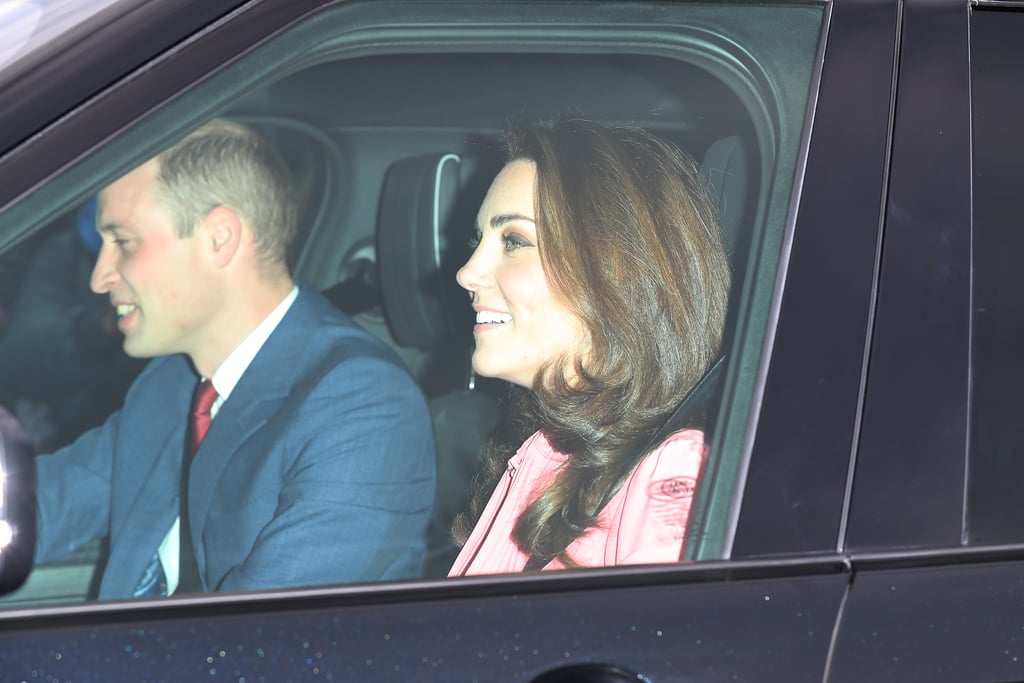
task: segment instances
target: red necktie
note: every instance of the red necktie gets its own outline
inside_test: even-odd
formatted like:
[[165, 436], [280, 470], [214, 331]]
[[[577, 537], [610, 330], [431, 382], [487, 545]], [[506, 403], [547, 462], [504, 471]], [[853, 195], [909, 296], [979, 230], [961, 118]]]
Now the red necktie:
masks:
[[181, 521], [179, 559], [179, 582], [175, 592], [201, 592], [203, 588], [192, 542], [187, 507], [189, 474], [191, 461], [210, 428], [212, 421], [211, 409], [218, 395], [210, 380], [205, 378], [196, 387], [189, 416], [188, 431], [186, 441], [186, 458], [183, 464], [180, 517]]
[[190, 457], [194, 456], [207, 433], [212, 422], [211, 409], [218, 396], [217, 392], [209, 379], [204, 379], [197, 386], [194, 393], [190, 415], [189, 428], [188, 448], [187, 452]]

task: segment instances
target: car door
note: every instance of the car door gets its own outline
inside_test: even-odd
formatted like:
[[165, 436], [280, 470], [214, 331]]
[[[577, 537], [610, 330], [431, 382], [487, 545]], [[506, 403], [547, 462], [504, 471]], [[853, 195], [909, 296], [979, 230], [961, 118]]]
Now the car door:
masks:
[[[28, 179], [2, 199], [5, 245], [25, 240], [30, 225], [45, 233], [43, 210], [72, 210], [77, 202], [193, 122], [226, 110], [270, 126], [287, 116], [324, 132], [359, 165], [326, 198], [307, 227], [298, 266], [308, 279], [325, 290], [339, 279], [336, 255], [359, 250], [359, 235], [336, 229], [374, 215], [387, 164], [456, 139], [436, 129], [459, 122], [458, 138], [488, 130], [474, 116], [498, 117], [451, 83], [485, 84], [474, 64], [506, 74], [485, 90], [496, 98], [522, 78], [522, 92], [551, 92], [557, 105], [593, 106], [605, 117], [647, 121], [702, 150], [734, 119], [755, 171], [743, 200], [750, 216], [736, 247], [732, 345], [712, 442], [715, 465], [703, 482], [684, 564], [530, 574], [183, 597], [130, 603], [10, 602], [0, 613], [0, 669], [21, 677], [163, 680], [214, 678], [237, 680], [530, 680], [575, 666], [593, 665], [659, 681], [823, 679], [830, 667], [837, 622], [849, 597], [853, 575], [846, 549], [851, 474], [865, 416], [869, 342], [873, 340], [883, 221], [886, 215], [901, 7], [891, 0], [838, 1], [773, 6], [629, 3], [308, 3], [253, 2], [196, 33], [0, 160], [0, 169]], [[417, 94], [415, 113], [374, 104], [386, 77], [429, 67], [399, 95]], [[737, 110], [703, 111], [689, 91], [737, 103]], [[330, 101], [331, 87], [358, 96]], [[354, 84], [378, 84], [360, 93]]]
[[1012, 680], [1020, 677], [1021, 564], [1017, 442], [1019, 400], [1014, 380], [1019, 377], [1018, 322], [1021, 312], [1016, 221], [1019, 194], [1010, 179], [1022, 149], [1016, 118], [1022, 99], [1013, 66], [1019, 58], [1020, 9], [1003, 3], [909, 3], [905, 5], [890, 185], [877, 312], [850, 512], [844, 542], [854, 569], [853, 585], [840, 622], [830, 680]]
[[1020, 90], [1010, 69], [1018, 50], [1019, 12], [1002, 3], [975, 4], [953, 3], [905, 3], [889, 200], [878, 312], [846, 542], [854, 570], [853, 587], [841, 621], [830, 680], [1011, 680], [1020, 677], [1020, 515], [1014, 475], [1019, 404], [1013, 384], [1019, 368], [1015, 331], [1021, 308], [1017, 287], [1015, 209], [1018, 193], [1008, 178], [1021, 146], [1015, 123], [1021, 110]]

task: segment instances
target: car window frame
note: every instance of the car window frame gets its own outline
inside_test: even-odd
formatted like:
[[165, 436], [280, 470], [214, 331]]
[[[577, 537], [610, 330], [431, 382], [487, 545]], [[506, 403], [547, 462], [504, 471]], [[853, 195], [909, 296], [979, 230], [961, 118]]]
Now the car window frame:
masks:
[[[283, 28], [263, 33], [257, 31], [266, 28], [267, 18], [240, 15], [238, 33], [223, 41], [225, 28], [218, 25], [188, 45], [182, 46], [107, 92], [89, 107], [77, 112], [78, 124], [70, 123], [23, 150], [15, 157], [0, 162], [0, 167], [17, 168], [17, 162], [28, 157], [28, 151], [38, 144], [44, 152], [53, 140], [70, 135], [78, 127], [94, 124], [94, 118], [105, 112], [117, 111], [118, 103], [135, 100], [136, 104], [106, 124], [107, 137], [91, 138], [93, 152], [88, 157], [78, 156], [81, 163], [48, 179], [46, 186], [35, 191], [32, 201], [16, 202], [8, 208], [5, 220], [8, 224], [45, 223], [47, 218], [86, 196], [102, 178], [112, 179], [198, 122], [213, 114], [236, 94], [245, 90], [250, 83], [284, 73], [272, 65], [273, 59], [264, 59], [256, 71], [242, 58], [258, 45], [288, 29], [316, 31], [317, 17], [305, 24], [296, 19]], [[764, 340], [771, 337], [767, 331], [733, 354], [730, 387], [732, 405], [727, 419], [723, 419], [716, 437], [733, 433], [740, 442], [745, 440], [754, 407], [760, 405], [758, 400], [748, 401], [746, 397], [759, 391], [758, 387], [764, 378], [757, 371], [764, 360]], [[786, 238], [782, 233], [776, 233], [770, 242], [761, 244], [751, 255], [763, 270], [760, 294], [747, 296], [760, 297], [747, 322], [749, 327], [765, 326], [777, 305], [779, 270]], [[233, 73], [246, 74], [235, 83], [236, 93], [220, 93], [218, 103], [204, 102], [203, 87], [189, 88], [192, 82], [211, 78], [202, 65], [217, 56], [224, 58], [225, 65], [215, 72], [222, 81]], [[364, 50], [380, 51], [383, 44], [398, 51], [411, 37], [408, 33], [372, 30], [362, 38], [342, 45], [347, 54], [358, 54]], [[291, 52], [286, 72], [291, 72], [335, 54], [310, 51], [308, 41], [294, 39], [279, 49]], [[796, 192], [773, 193], [766, 189], [761, 192], [762, 200], [774, 206], [761, 206], [758, 210], [762, 216], [773, 210], [777, 220], [792, 226], [790, 219]], [[663, 38], [664, 28], [652, 25], [647, 29], [651, 37], [647, 51], [673, 54], [678, 47]], [[367, 13], [369, 24], [393, 10], [372, 5], [353, 3], [342, 9]], [[596, 31], [588, 43], [579, 40], [574, 50], [606, 50], [607, 32]], [[725, 480], [725, 485], [716, 505], [731, 507], [738, 505], [736, 482]], [[797, 151], [791, 166], [770, 177], [774, 183], [783, 183], [798, 177], [796, 169], [801, 152]], [[537, 31], [536, 46], [565, 38], [554, 32]], [[573, 2], [547, 9], [554, 14], [561, 12], [569, 26]], [[814, 64], [820, 63], [824, 43], [818, 34], [812, 39], [816, 47]], [[795, 130], [788, 132], [803, 139], [810, 133], [804, 127], [805, 115]], [[111, 140], [118, 121], [131, 122], [124, 133]], [[721, 553], [720, 540], [707, 546], [710, 554]], [[458, 8], [447, 8], [452, 24], [459, 18]], [[776, 112], [765, 114], [764, 125], [771, 125]], [[160, 88], [161, 79], [170, 79], [170, 90]], [[828, 5], [820, 3], [808, 3], [824, 12]], [[524, 38], [522, 27], [516, 27], [516, 35], [521, 42]], [[0, 234], [0, 242], [13, 239], [10, 234]], [[778, 249], [777, 260], [764, 255]], [[800, 100], [801, 114], [809, 105], [807, 101]], [[247, 43], [245, 35], [262, 36]], [[799, 140], [794, 140], [797, 150], [805, 149]], [[50, 216], [39, 210], [42, 205], [48, 207]], [[180, 54], [175, 64], [169, 57], [173, 54]], [[813, 100], [814, 86], [810, 85], [809, 97]], [[198, 71], [204, 74], [202, 79], [192, 75]], [[435, 39], [444, 33], [434, 29]], [[748, 78], [759, 80], [756, 72]], [[147, 113], [145, 102], [154, 113]], [[383, 584], [372, 584], [375, 591]], [[172, 96], [175, 101], [163, 106]], [[738, 456], [741, 463], [746, 450]], [[628, 38], [635, 43], [637, 34]], [[18, 197], [11, 195], [8, 202]]]
[[[775, 555], [801, 555], [841, 551], [849, 507], [869, 357], [868, 353], [881, 247], [883, 211], [888, 191], [888, 169], [895, 101], [895, 68], [898, 52], [899, 3], [892, 0], [833, 3], [817, 107], [799, 199], [793, 243], [785, 273], [780, 273], [781, 301], [775, 313], [778, 318], [758, 421], [752, 444], [747, 482], [730, 557], [744, 559]], [[841, 176], [831, 171], [836, 158], [848, 160]], [[779, 533], [780, 543], [769, 541]]]

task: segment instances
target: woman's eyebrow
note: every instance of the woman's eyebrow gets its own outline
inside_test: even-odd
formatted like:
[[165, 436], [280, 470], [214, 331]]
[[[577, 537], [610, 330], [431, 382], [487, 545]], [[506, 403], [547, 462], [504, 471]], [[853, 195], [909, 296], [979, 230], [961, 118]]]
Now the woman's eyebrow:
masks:
[[490, 227], [496, 229], [516, 220], [527, 221], [535, 224], [535, 220], [531, 217], [519, 214], [500, 214], [492, 217], [490, 221]]

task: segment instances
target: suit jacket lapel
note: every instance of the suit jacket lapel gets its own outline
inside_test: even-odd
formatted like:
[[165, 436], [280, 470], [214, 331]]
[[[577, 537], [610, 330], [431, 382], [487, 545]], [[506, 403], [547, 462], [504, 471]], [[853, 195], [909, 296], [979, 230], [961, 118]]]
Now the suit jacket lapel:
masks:
[[132, 463], [117, 462], [114, 466], [132, 469], [142, 475], [132, 475], [132, 480], [141, 482], [128, 509], [127, 520], [113, 545], [103, 581], [118, 596], [127, 597], [124, 588], [140, 578], [146, 564], [168, 532], [178, 511], [182, 453], [186, 418], [196, 377], [185, 357], [166, 363], [162, 371], [166, 375], [154, 383], [159, 385], [161, 410], [156, 412], [150, 410], [144, 415], [121, 413], [125, 429], [143, 429], [152, 434], [166, 434], [158, 448], [138, 448], [124, 455], [133, 459]]
[[304, 286], [294, 303], [248, 367], [226, 401], [222, 405], [193, 461], [189, 483], [189, 517], [194, 548], [201, 575], [205, 562], [205, 549], [201, 541], [201, 535], [222, 471], [241, 445], [273, 416], [293, 386], [294, 378], [301, 375], [305, 346], [319, 324], [319, 316], [315, 297]]

